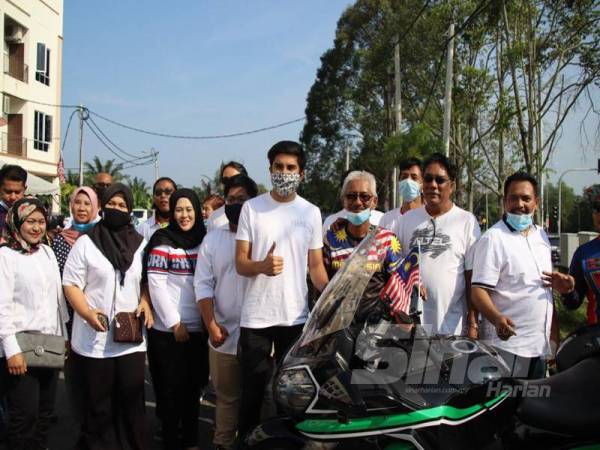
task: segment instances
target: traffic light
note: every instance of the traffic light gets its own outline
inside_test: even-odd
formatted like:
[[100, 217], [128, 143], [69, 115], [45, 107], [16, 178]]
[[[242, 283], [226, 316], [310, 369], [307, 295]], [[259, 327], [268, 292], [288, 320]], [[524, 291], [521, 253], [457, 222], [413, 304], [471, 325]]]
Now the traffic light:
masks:
[[553, 206], [552, 211], [552, 217], [554, 220], [558, 220], [558, 208], [557, 206]]

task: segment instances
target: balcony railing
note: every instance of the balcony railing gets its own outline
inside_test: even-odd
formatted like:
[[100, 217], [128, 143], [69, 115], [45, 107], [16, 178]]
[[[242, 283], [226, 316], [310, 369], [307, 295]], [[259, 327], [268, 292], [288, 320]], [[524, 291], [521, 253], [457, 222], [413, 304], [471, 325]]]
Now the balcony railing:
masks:
[[14, 78], [19, 80], [25, 83], [28, 83], [28, 68], [27, 64], [21, 63], [17, 63], [13, 62], [11, 65], [10, 58], [8, 55], [4, 55], [4, 73], [9, 75]]
[[6, 153], [10, 155], [17, 156], [25, 158], [27, 157], [27, 139], [21, 136], [10, 135], [7, 132], [1, 133], [1, 146], [0, 146], [2, 153]]

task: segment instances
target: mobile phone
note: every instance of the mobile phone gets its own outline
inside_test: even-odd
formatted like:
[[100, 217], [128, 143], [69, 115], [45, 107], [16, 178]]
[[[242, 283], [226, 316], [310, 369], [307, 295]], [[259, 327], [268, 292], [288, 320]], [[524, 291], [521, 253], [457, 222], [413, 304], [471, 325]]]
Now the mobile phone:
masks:
[[102, 325], [105, 330], [108, 331], [109, 327], [109, 323], [108, 318], [105, 314], [101, 313], [97, 313], [97, 318], [98, 320]]

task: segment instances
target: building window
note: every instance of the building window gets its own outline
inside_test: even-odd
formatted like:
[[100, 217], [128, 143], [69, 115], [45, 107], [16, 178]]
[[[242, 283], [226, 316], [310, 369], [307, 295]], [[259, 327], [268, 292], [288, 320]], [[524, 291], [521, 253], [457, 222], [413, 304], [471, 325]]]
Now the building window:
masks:
[[48, 151], [50, 144], [52, 140], [52, 117], [41, 112], [35, 111], [34, 120], [34, 149], [44, 151]]
[[41, 43], [37, 43], [37, 52], [36, 75], [36, 80], [46, 85], [49, 85], [50, 73], [50, 49], [46, 48], [45, 44]]

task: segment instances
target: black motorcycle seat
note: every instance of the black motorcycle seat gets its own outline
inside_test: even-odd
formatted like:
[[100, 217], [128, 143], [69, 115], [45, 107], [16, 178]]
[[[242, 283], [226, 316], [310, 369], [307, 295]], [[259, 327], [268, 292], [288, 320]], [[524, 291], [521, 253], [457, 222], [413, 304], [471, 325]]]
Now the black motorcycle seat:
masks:
[[[585, 435], [596, 435], [600, 433], [600, 356], [581, 361], [567, 370], [545, 379], [527, 381], [522, 379], [519, 383], [530, 387], [523, 392], [543, 392], [545, 386], [549, 386], [549, 396], [525, 396], [521, 401], [517, 410], [517, 415], [525, 424], [559, 433]], [[544, 391], [548, 393], [548, 388]]]

